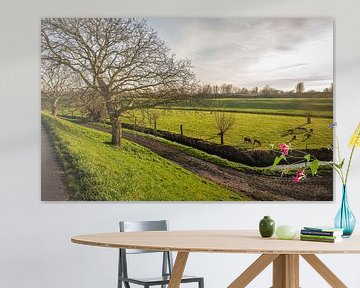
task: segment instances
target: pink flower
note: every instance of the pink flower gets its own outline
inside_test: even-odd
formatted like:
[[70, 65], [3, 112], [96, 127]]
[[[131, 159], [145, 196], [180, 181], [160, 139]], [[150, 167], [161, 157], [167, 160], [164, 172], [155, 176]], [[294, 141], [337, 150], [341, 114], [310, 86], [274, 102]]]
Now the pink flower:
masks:
[[305, 171], [303, 170], [299, 170], [295, 173], [297, 174], [294, 176], [293, 180], [295, 183], [299, 183], [301, 180], [305, 179], [306, 175], [305, 176]]
[[283, 143], [281, 144], [280, 145], [281, 151], [282, 151], [284, 156], [288, 155], [289, 150], [289, 146], [284, 143]]

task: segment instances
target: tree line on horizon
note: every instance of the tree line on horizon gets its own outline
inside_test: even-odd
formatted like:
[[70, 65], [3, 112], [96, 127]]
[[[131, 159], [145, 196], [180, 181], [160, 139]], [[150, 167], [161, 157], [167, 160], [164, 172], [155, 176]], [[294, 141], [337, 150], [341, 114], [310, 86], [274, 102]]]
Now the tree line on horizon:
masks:
[[257, 86], [250, 89], [245, 87], [240, 87], [232, 84], [228, 84], [224, 83], [220, 85], [204, 84], [198, 86], [197, 94], [214, 95], [228, 95], [232, 94], [253, 95], [262, 95], [266, 94], [268, 95], [285, 94], [283, 93], [290, 94], [315, 93], [322, 93], [320, 92], [329, 93], [333, 93], [333, 83], [332, 83], [321, 91], [317, 90], [309, 90], [305, 91], [305, 86], [304, 82], [298, 82], [293, 89], [289, 90], [285, 90], [277, 89], [272, 87], [268, 84], [261, 88]]

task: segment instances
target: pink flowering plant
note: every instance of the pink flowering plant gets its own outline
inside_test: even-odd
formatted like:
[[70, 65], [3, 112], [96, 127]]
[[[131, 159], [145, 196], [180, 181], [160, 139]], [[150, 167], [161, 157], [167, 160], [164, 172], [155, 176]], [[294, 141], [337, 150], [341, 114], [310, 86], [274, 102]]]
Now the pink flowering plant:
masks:
[[[345, 158], [341, 157], [338, 138], [336, 136], [336, 146], [335, 148], [337, 152], [337, 162], [325, 162], [324, 165], [332, 167], [336, 171], [340, 177], [343, 185], [346, 185], [348, 180], [349, 172], [354, 153], [356, 147], [360, 147], [360, 123], [359, 123], [350, 140], [349, 145], [352, 149], [350, 155], [349, 160], [347, 163], [346, 173], [343, 171], [345, 163]], [[298, 152], [303, 154], [303, 157], [300, 157], [299, 161], [292, 163], [295, 164], [305, 164], [301, 169], [297, 170], [293, 179], [294, 183], [299, 183], [305, 179], [307, 174], [311, 174], [312, 176], [316, 176], [319, 168], [320, 162], [311, 154], [296, 150]], [[283, 160], [287, 162], [287, 159], [290, 157], [295, 158], [288, 153], [291, 149], [286, 143], [281, 143], [280, 146], [281, 155], [275, 158], [273, 165], [273, 168], [277, 166]], [[338, 125], [335, 121], [334, 123], [328, 126], [329, 129], [333, 129]], [[333, 147], [329, 147], [329, 149], [333, 150]]]
[[289, 150], [289, 146], [287, 144], [283, 143], [281, 145], [280, 143], [280, 147], [282, 152], [282, 154], [285, 158], [287, 154], [288, 155]]
[[[319, 165], [319, 160], [317, 159], [313, 156], [307, 153], [301, 151], [295, 150], [305, 156], [302, 157], [297, 161], [292, 164], [300, 164], [304, 163], [304, 167], [300, 168], [302, 169], [297, 170], [295, 175], [293, 178], [293, 182], [298, 183], [305, 179], [307, 171], [311, 172], [312, 176], [315, 176], [317, 173]], [[290, 146], [285, 143], [281, 143], [280, 146], [281, 155], [275, 158], [273, 165], [273, 168], [277, 166], [282, 160], [287, 161], [288, 157], [295, 158], [295, 157], [290, 155], [289, 153], [290, 149]]]
[[295, 183], [299, 183], [301, 180], [305, 179], [306, 175], [305, 174], [305, 170], [301, 169], [303, 170], [298, 170], [296, 173], [295, 177], [293, 179]]

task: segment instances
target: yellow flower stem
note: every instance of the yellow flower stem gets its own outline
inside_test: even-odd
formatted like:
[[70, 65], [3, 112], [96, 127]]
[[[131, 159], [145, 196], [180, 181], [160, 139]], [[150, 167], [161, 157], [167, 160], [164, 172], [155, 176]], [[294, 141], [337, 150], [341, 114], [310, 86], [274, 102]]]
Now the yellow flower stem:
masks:
[[344, 182], [342, 170], [341, 170], [338, 168], [334, 166], [333, 167], [333, 168], [338, 174], [341, 179], [341, 180], [344, 186]]
[[346, 185], [348, 180], [349, 171], [353, 156], [356, 146], [356, 144], [358, 140], [360, 137], [360, 132], [359, 132], [355, 140], [355, 142], [352, 149], [350, 156], [346, 174], [345, 181], [344, 185]]
[[[337, 145], [336, 149], [337, 147], [338, 157], [338, 163], [340, 166], [340, 164], [342, 160], [340, 150], [339, 140], [337, 134], [336, 136]], [[343, 173], [342, 168], [340, 169], [335, 169], [338, 173], [340, 177], [343, 184], [345, 184], [344, 180], [344, 176]]]
[[349, 171], [353, 156], [355, 149], [356, 146], [354, 145], [351, 152], [348, 165], [347, 168], [347, 170], [345, 180], [344, 185], [346, 185], [348, 180]]

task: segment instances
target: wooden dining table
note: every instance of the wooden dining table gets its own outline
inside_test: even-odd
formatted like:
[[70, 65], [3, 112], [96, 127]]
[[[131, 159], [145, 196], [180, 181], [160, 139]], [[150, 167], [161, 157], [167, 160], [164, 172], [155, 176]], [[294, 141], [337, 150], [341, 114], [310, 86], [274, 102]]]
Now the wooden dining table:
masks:
[[192, 230], [185, 231], [127, 232], [103, 233], [75, 236], [70, 240], [74, 243], [102, 247], [149, 250], [166, 251], [173, 251], [177, 254], [168, 288], [179, 288], [189, 254], [194, 252], [223, 253], [261, 254], [258, 259], [254, 262], [227, 287], [230, 288], [240, 288], [245, 287], [254, 279], [268, 266], [272, 263], [273, 267], [272, 288], [299, 288], [299, 256], [305, 259], [327, 282], [332, 287], [340, 288], [347, 287], [315, 254], [360, 254], [360, 235], [356, 235], [337, 243], [308, 242], [297, 239], [289, 240], [282, 240], [274, 238], [262, 238], [256, 230]]

